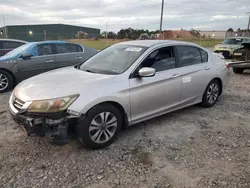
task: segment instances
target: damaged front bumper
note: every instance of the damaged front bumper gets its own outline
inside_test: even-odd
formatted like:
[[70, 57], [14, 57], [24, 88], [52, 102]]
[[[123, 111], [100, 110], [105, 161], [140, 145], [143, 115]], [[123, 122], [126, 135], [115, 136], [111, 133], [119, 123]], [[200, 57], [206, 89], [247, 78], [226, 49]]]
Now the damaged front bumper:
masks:
[[79, 118], [81, 114], [76, 115], [76, 112], [75, 114], [71, 114], [68, 112], [51, 113], [41, 114], [33, 113], [29, 113], [26, 111], [22, 111], [18, 112], [13, 105], [10, 104], [9, 109], [11, 115], [13, 120], [18, 124], [24, 126], [27, 132], [28, 136], [45, 136], [57, 144], [64, 144], [68, 143], [68, 136], [69, 120]]

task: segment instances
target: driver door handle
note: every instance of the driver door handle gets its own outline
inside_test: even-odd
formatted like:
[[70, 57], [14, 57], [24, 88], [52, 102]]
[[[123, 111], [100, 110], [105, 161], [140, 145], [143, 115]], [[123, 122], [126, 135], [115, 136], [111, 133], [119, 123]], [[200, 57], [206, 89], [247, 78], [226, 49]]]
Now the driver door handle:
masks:
[[210, 68], [212, 67], [207, 66], [203, 69], [208, 70], [212, 69]]
[[54, 62], [54, 60], [46, 60], [46, 63], [50, 63]]
[[76, 59], [77, 60], [79, 60], [83, 58], [81, 56], [77, 56]]
[[173, 74], [172, 77], [173, 78], [179, 77], [181, 75], [179, 74]]

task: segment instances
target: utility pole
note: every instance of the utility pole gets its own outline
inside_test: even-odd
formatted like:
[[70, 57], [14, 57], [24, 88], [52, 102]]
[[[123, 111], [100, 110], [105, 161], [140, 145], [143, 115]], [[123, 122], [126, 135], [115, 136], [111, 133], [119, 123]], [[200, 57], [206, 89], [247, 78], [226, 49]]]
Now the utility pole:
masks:
[[162, 0], [161, 13], [160, 26], [160, 30], [159, 34], [160, 32], [160, 36], [162, 39], [162, 28], [163, 16], [164, 4], [164, 0]]
[[3, 16], [3, 23], [5, 31], [4, 30], [5, 34], [5, 38], [7, 39], [7, 29], [5, 23], [5, 18], [3, 14], [2, 18]]
[[250, 28], [250, 12], [248, 12], [249, 16], [248, 24], [247, 31], [247, 36], [250, 37], [249, 28], [250, 30], [249, 26]]

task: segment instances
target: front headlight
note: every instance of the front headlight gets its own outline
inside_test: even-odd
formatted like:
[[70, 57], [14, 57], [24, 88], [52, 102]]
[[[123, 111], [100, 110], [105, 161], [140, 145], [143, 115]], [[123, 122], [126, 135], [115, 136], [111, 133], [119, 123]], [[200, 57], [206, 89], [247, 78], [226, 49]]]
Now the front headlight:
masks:
[[218, 49], [219, 45], [215, 45], [213, 49], [215, 50]]
[[37, 101], [33, 101], [29, 107], [28, 108], [28, 112], [46, 113], [53, 113], [63, 111], [67, 109], [78, 97], [80, 95], [75, 95], [71, 96], [68, 96], [60, 98], [54, 99], [45, 100]]

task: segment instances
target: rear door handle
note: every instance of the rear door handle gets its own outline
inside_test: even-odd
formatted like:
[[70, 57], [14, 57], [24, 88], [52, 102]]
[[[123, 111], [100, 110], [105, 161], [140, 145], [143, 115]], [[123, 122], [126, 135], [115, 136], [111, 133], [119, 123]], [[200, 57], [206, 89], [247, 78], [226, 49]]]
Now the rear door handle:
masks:
[[46, 63], [50, 63], [54, 62], [54, 60], [46, 60]]
[[179, 77], [181, 75], [179, 74], [173, 74], [172, 77], [173, 78]]
[[83, 59], [81, 58], [83, 57], [79, 56], [75, 58], [77, 59], [75, 60], [78, 60]]
[[212, 67], [207, 66], [203, 69], [208, 70], [212, 69], [210, 68]]

